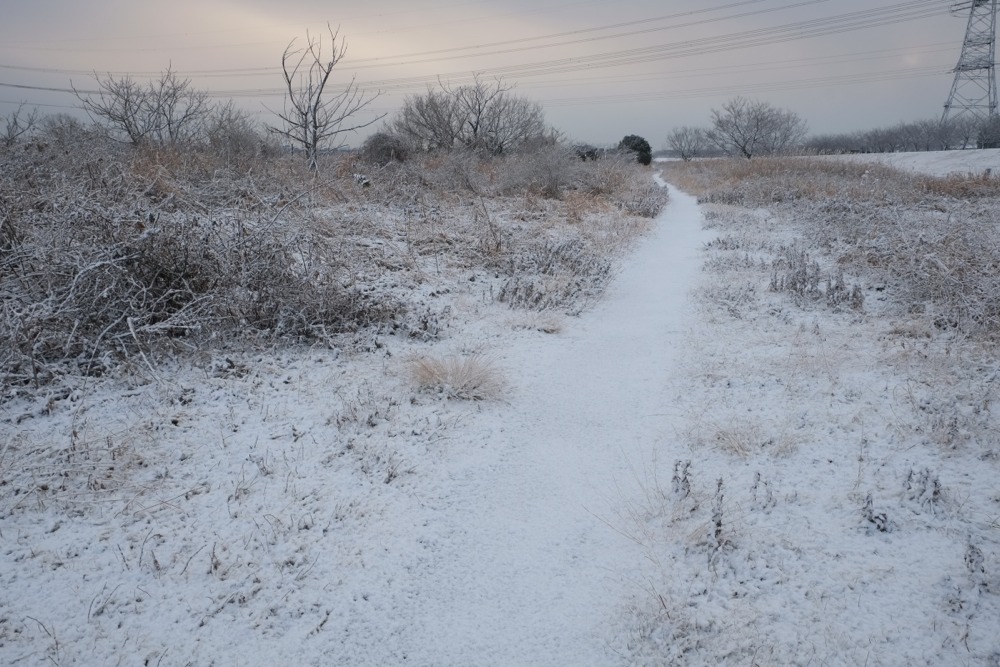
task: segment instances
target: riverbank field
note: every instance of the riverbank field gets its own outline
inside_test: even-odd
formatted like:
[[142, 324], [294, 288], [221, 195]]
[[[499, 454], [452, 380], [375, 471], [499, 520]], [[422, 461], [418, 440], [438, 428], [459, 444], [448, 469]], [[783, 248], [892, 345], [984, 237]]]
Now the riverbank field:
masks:
[[654, 172], [617, 158], [585, 162], [555, 146], [490, 161], [459, 153], [379, 166], [350, 156], [330, 156], [316, 181], [286, 156], [227, 157], [195, 152], [129, 151], [66, 137], [6, 149], [2, 186], [3, 389], [0, 436], [0, 658], [9, 664], [609, 665], [994, 664], [1000, 655], [1000, 497], [996, 485], [997, 179], [979, 172], [943, 178], [834, 161], [762, 160], [654, 164]]

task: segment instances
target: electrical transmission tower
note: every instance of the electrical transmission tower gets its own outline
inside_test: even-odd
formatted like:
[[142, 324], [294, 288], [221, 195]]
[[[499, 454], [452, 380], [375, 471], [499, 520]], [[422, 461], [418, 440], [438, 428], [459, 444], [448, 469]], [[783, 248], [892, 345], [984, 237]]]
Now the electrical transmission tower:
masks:
[[955, 75], [950, 94], [944, 108], [942, 122], [969, 116], [982, 123], [998, 113], [998, 103], [995, 70], [995, 47], [997, 0], [967, 0], [953, 3], [952, 12], [957, 15], [969, 11], [968, 24], [959, 61], [954, 70]]

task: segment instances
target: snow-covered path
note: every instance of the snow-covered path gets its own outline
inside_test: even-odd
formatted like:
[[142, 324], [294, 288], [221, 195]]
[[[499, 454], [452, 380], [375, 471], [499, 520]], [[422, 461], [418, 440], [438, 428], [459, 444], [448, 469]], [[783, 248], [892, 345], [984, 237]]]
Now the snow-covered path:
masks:
[[621, 502], [640, 493], [639, 479], [654, 450], [669, 449], [672, 432], [662, 417], [665, 385], [687, 314], [687, 297], [698, 271], [698, 251], [705, 238], [696, 200], [671, 188], [671, 202], [659, 218], [655, 231], [630, 259], [599, 307], [571, 324], [561, 336], [518, 346], [505, 357], [504, 368], [515, 381], [510, 404], [483, 419], [497, 420], [487, 449], [502, 452], [494, 462], [468, 474], [448, 503], [454, 511], [441, 513], [438, 534], [450, 536], [431, 569], [420, 574], [412, 615], [422, 620], [404, 653], [411, 664], [586, 665], [613, 663], [606, 641], [608, 626], [630, 583], [628, 574], [643, 561], [640, 548], [613, 529]]

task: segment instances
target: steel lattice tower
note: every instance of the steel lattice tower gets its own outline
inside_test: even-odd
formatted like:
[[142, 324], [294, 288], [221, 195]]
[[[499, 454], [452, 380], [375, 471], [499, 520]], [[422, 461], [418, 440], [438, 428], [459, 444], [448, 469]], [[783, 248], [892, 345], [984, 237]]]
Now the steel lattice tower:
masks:
[[959, 14], [969, 10], [968, 24], [959, 61], [954, 70], [955, 76], [949, 97], [944, 107], [942, 121], [964, 117], [972, 117], [982, 122], [999, 113], [995, 69], [995, 47], [997, 0], [967, 0], [952, 4], [952, 13]]

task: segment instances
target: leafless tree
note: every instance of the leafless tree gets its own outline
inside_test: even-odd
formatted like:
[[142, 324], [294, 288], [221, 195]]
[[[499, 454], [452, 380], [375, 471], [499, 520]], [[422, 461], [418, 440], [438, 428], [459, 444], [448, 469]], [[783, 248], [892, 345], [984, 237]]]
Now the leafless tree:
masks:
[[981, 123], [979, 119], [969, 116], [963, 116], [955, 119], [949, 119], [949, 123], [952, 125], [954, 134], [953, 138], [955, 143], [951, 148], [957, 148], [964, 149], [976, 146], [976, 139]]
[[160, 126], [156, 133], [158, 139], [162, 142], [176, 143], [195, 139], [203, 129], [202, 124], [212, 111], [206, 91], [194, 89], [189, 79], [179, 80], [174, 72], [169, 68], [159, 79], [150, 86], [160, 121]]
[[776, 108], [765, 102], [738, 97], [727, 102], [721, 109], [713, 109], [711, 113], [713, 126], [707, 133], [708, 139], [727, 154], [743, 156], [748, 159], [760, 154], [774, 154], [784, 152], [801, 142], [805, 137], [807, 129], [805, 122], [794, 112]]
[[512, 88], [499, 80], [489, 83], [476, 76], [471, 84], [453, 87], [443, 83], [438, 84], [441, 89], [408, 98], [392, 124], [393, 131], [416, 147], [424, 150], [449, 149], [460, 146], [497, 155], [547, 134], [543, 111], [537, 103], [511, 93]]
[[805, 142], [804, 147], [808, 153], [819, 155], [833, 155], [851, 152], [851, 135], [845, 134], [827, 134], [825, 135], [816, 135], [812, 136]]
[[211, 111], [207, 92], [195, 89], [189, 79], [180, 79], [170, 67], [158, 78], [144, 85], [127, 75], [117, 78], [109, 74], [103, 78], [95, 73], [98, 90], [92, 94], [74, 90], [88, 114], [112, 136], [137, 145], [150, 142], [175, 143], [196, 138], [202, 130], [202, 124]]
[[1000, 148], [1000, 116], [992, 115], [988, 120], [978, 123], [976, 144], [978, 148]]
[[937, 118], [898, 123], [892, 126], [850, 133], [811, 137], [805, 145], [810, 152], [822, 154], [829, 153], [865, 152], [880, 153], [902, 151], [930, 151], [968, 148], [975, 145], [981, 122], [973, 118], [950, 119], [944, 122]]
[[415, 147], [424, 150], [452, 149], [458, 140], [461, 123], [457, 100], [444, 90], [438, 91], [430, 89], [425, 94], [411, 96], [406, 99], [402, 108], [391, 124], [393, 132]]
[[544, 135], [546, 131], [543, 112], [540, 105], [525, 98], [504, 94], [495, 102], [482, 119], [480, 138], [482, 146], [490, 153], [496, 155], [501, 154], [513, 147], [517, 146]]
[[492, 85], [485, 83], [477, 76], [473, 84], [444, 89], [456, 100], [459, 116], [459, 136], [462, 143], [471, 148], [485, 148], [488, 140], [488, 131], [487, 126], [490, 122], [490, 118], [501, 115], [494, 109], [503, 102], [505, 94], [511, 89], [498, 80]]
[[3, 144], [9, 147], [13, 145], [21, 138], [31, 133], [35, 128], [38, 122], [38, 113], [37, 108], [32, 108], [30, 112], [25, 112], [25, 105], [22, 103], [18, 108], [7, 117], [5, 121], [5, 129], [2, 139]]
[[329, 88], [331, 73], [347, 52], [346, 41], [328, 25], [329, 39], [329, 53], [324, 52], [323, 38], [306, 34], [305, 48], [295, 48], [295, 40], [290, 41], [282, 56], [282, 69], [286, 92], [284, 111], [277, 114], [282, 122], [282, 126], [271, 126], [269, 129], [304, 151], [311, 171], [318, 171], [318, 152], [337, 135], [366, 127], [380, 120], [385, 114], [366, 120], [351, 121], [355, 116], [377, 99], [378, 93], [370, 94], [359, 87], [353, 77], [347, 85], [335, 91]]
[[670, 148], [675, 151], [682, 160], [687, 161], [704, 153], [707, 141], [704, 130], [700, 128], [688, 126], [673, 129], [667, 136], [667, 143]]

